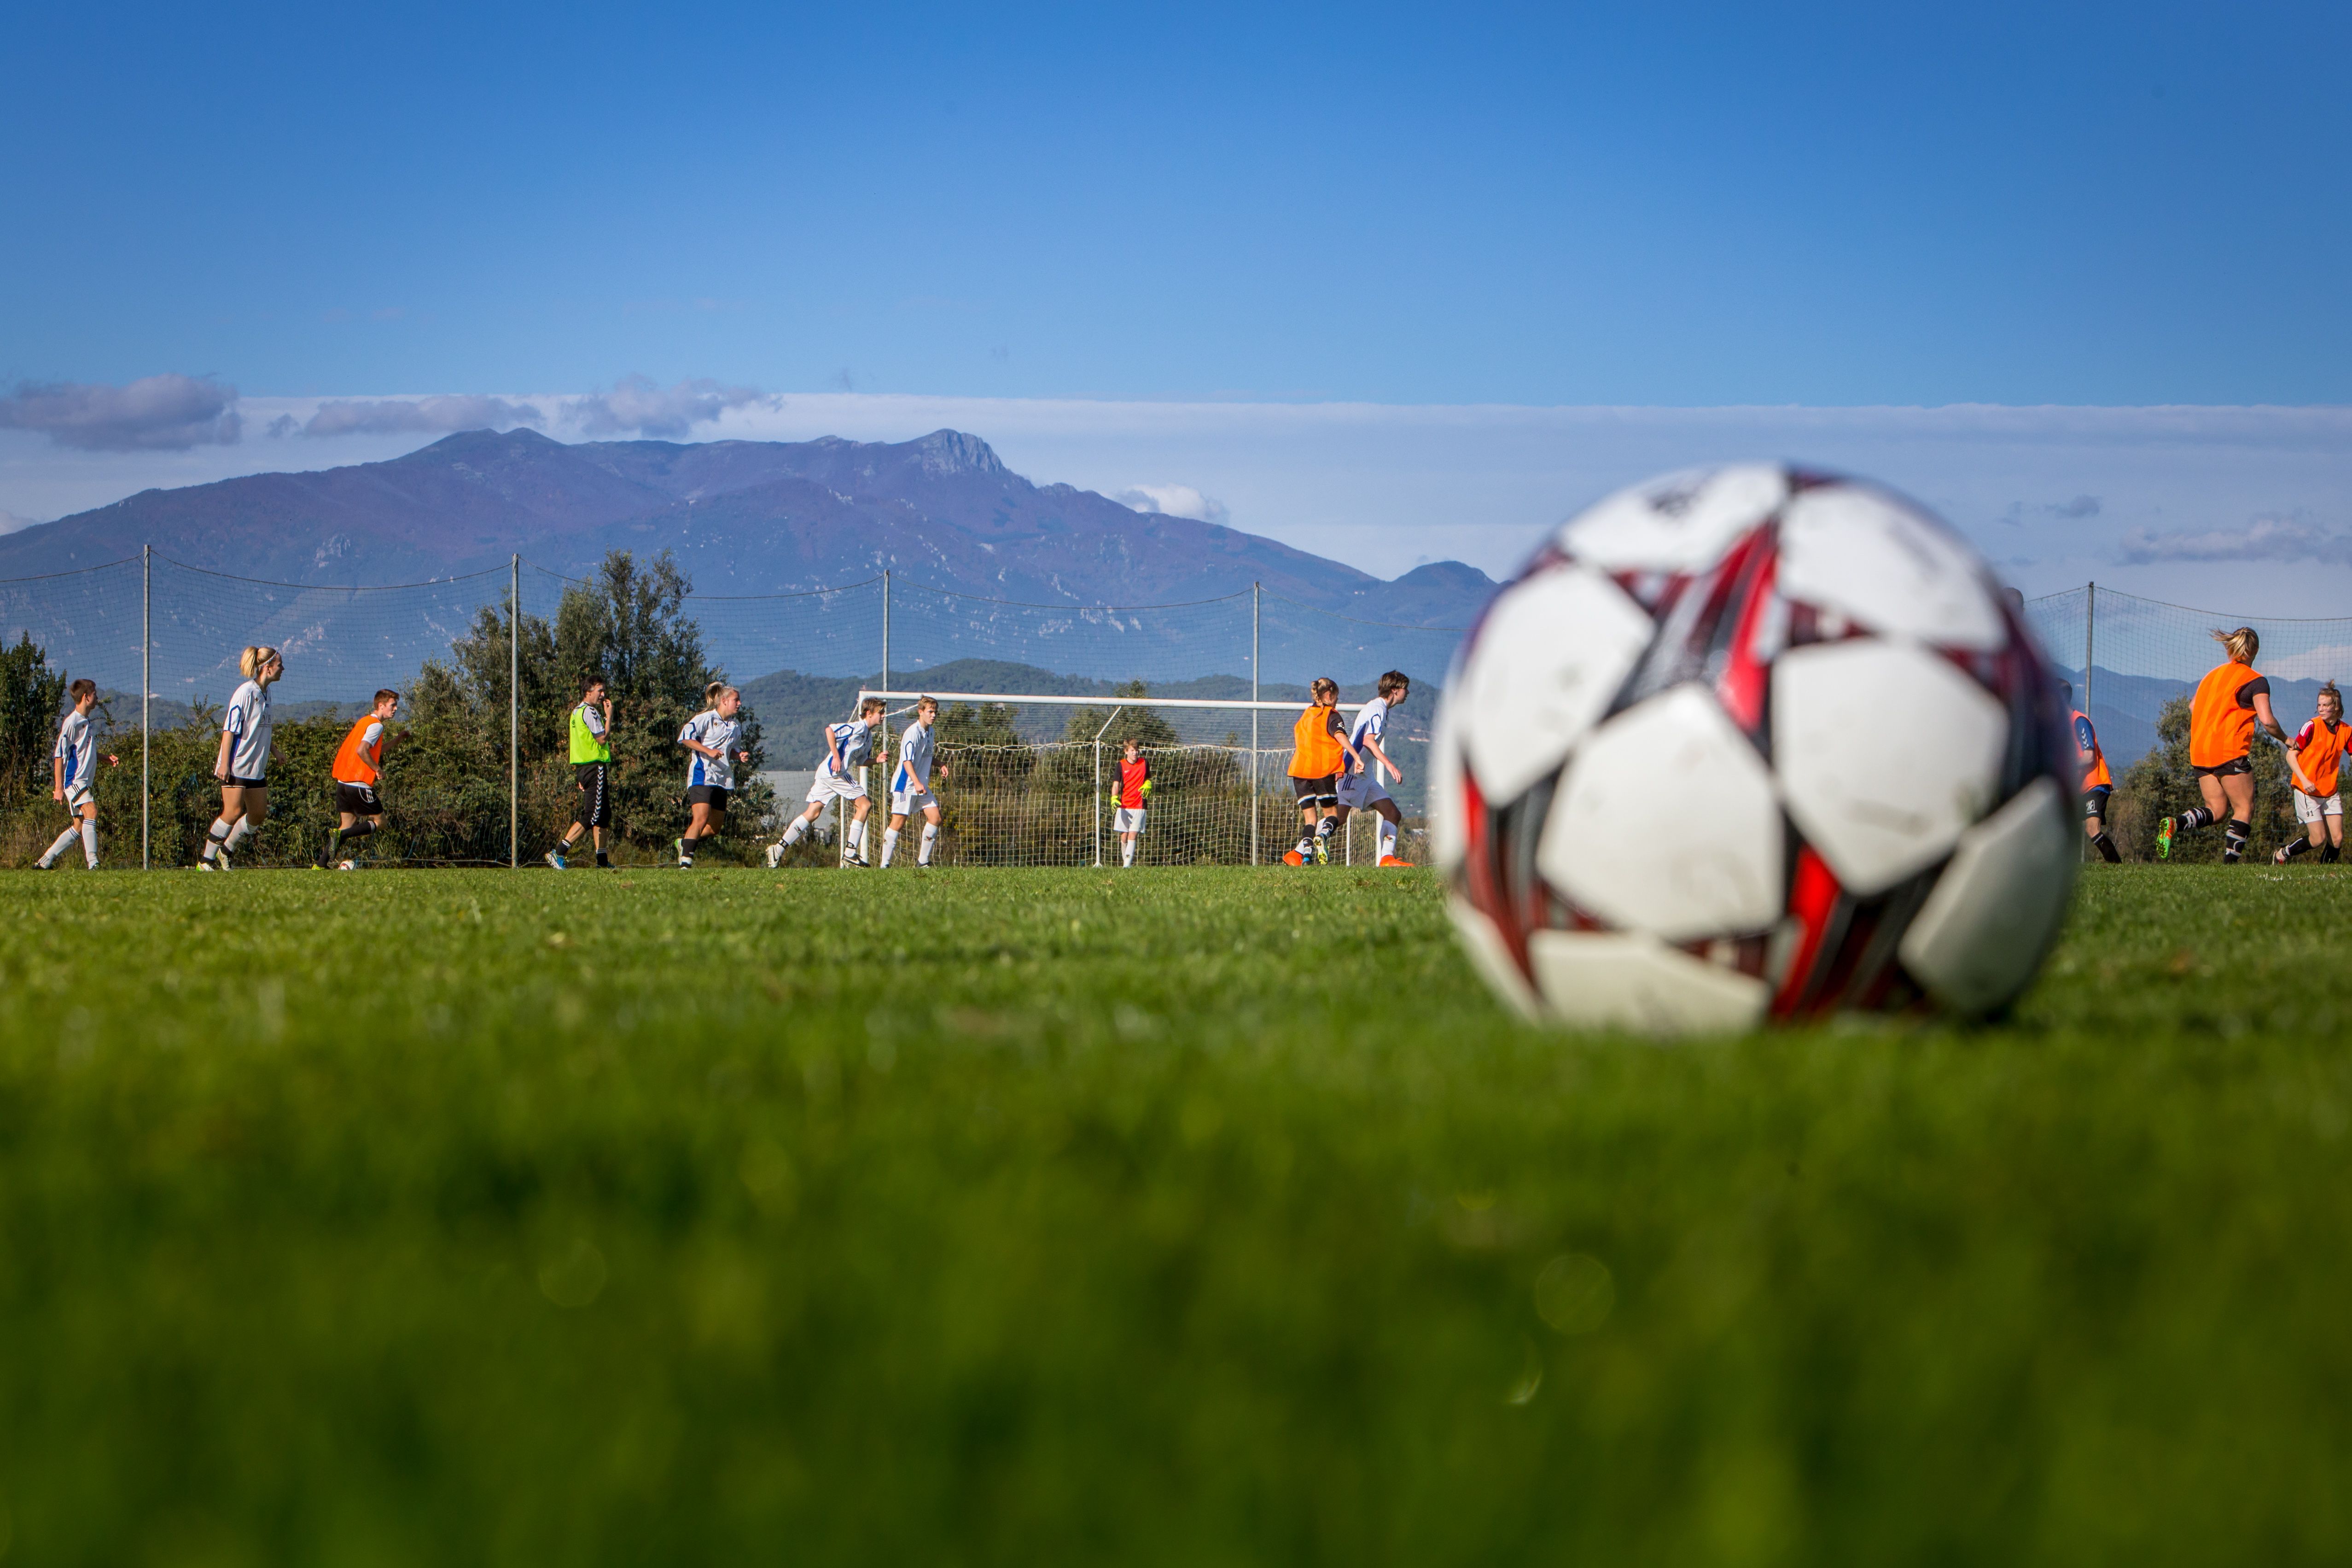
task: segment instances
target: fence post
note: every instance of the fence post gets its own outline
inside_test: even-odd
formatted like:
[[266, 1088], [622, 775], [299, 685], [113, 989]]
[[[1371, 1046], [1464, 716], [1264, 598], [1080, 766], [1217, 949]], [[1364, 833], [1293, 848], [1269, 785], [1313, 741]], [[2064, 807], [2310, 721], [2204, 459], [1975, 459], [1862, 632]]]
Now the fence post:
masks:
[[509, 687], [509, 868], [519, 868], [519, 647], [520, 600], [519, 552], [510, 557], [510, 601], [509, 631], [510, 655]]
[[[890, 690], [890, 601], [891, 572], [887, 567], [883, 574], [881, 669], [879, 686], [886, 694]], [[889, 778], [890, 714], [886, 695], [880, 731], [881, 747], [877, 760], [880, 766], [880, 776]], [[889, 801], [886, 798], [882, 803], [884, 809], [881, 815], [887, 826]]]
[[2093, 666], [2095, 647], [2095, 581], [2092, 580], [2087, 586], [2084, 679], [2084, 696], [2083, 711], [2087, 716], [2091, 714], [2094, 676]]
[[1251, 865], [1260, 865], [1259, 822], [1262, 803], [1260, 799], [1260, 711], [1255, 705], [1260, 699], [1260, 671], [1262, 584], [1254, 580], [1252, 617], [1252, 765], [1249, 783]]
[[151, 755], [150, 705], [152, 688], [152, 545], [142, 545], [142, 869], [151, 869], [151, 841], [152, 763]]

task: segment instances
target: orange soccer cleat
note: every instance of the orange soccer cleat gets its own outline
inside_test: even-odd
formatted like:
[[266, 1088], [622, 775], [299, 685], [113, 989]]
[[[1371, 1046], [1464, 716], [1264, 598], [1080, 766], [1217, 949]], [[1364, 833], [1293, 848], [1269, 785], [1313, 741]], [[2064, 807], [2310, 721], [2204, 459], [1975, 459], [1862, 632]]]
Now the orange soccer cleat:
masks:
[[1282, 858], [1285, 864], [1295, 867], [1302, 866], [1305, 862], [1303, 857], [1295, 849], [1285, 853]]
[[1382, 857], [1379, 862], [1379, 866], [1383, 868], [1407, 868], [1411, 863], [1398, 857], [1392, 855]]

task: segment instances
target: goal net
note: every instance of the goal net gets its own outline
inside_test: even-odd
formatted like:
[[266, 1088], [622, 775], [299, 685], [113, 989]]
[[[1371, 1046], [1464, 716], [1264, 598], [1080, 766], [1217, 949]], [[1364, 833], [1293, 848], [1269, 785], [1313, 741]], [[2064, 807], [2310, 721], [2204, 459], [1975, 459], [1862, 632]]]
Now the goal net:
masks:
[[[1134, 855], [1135, 865], [1249, 865], [1278, 860], [1300, 835], [1300, 816], [1288, 775], [1297, 701], [1072, 698], [1059, 694], [929, 692], [940, 703], [934, 784], [943, 823], [934, 864], [977, 866], [1119, 866], [1124, 859], [1116, 793], [1126, 742], [1132, 738], [1150, 769], [1151, 786]], [[1333, 853], [1343, 863], [1370, 865], [1375, 854], [1371, 816], [1358, 812]], [[1412, 861], [1426, 858], [1417, 788], [1401, 801], [1408, 821], [1399, 852]], [[909, 690], [870, 692], [891, 703], [892, 759], [918, 693]], [[1400, 734], [1386, 744], [1400, 764], [1411, 768], [1400, 747], [1419, 758], [1426, 740]], [[869, 771], [869, 787], [887, 786], [887, 772], [879, 765]], [[1345, 701], [1341, 715], [1352, 716], [1360, 702]]]

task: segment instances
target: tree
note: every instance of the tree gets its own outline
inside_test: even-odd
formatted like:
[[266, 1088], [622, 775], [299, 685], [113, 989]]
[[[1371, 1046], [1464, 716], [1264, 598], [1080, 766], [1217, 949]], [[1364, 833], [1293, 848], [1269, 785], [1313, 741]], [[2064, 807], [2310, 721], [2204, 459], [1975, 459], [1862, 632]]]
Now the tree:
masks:
[[25, 634], [14, 647], [0, 647], [0, 798], [16, 799], [37, 781], [47, 793], [46, 773], [68, 683], [66, 673], [49, 671], [45, 651]]

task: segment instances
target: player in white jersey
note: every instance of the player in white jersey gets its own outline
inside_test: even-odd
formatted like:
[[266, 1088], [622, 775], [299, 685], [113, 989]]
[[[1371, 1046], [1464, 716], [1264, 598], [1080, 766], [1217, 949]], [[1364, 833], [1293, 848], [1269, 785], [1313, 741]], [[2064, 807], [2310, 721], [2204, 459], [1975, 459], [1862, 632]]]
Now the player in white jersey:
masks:
[[1338, 786], [1339, 819], [1342, 828], [1354, 810], [1370, 809], [1379, 817], [1377, 865], [1389, 868], [1405, 864], [1395, 853], [1401, 819], [1399, 810], [1381, 782], [1381, 772], [1384, 766], [1391, 779], [1402, 781], [1402, 773], [1381, 747], [1388, 716], [1409, 697], [1410, 682], [1402, 672], [1391, 670], [1380, 677], [1377, 698], [1360, 708], [1349, 735], [1348, 767]]
[[206, 871], [229, 869], [231, 854], [268, 819], [268, 773], [273, 755], [268, 688], [283, 676], [285, 667], [278, 648], [249, 646], [242, 650], [238, 667], [247, 679], [233, 693], [225, 715], [214, 773], [222, 783], [222, 810], [211, 826], [198, 868]]
[[[940, 827], [941, 812], [929, 786], [934, 774], [935, 737], [933, 731], [939, 710], [936, 700], [925, 695], [917, 703], [915, 722], [900, 738], [899, 762], [892, 776], [890, 810], [879, 864], [886, 868], [890, 866], [902, 828], [908, 815], [919, 811], [925, 819], [917, 864], [928, 868]], [[943, 780], [948, 774], [945, 766], [936, 767], [936, 776]]]
[[53, 753], [53, 799], [65, 805], [73, 821], [37, 862], [37, 868], [48, 869], [78, 839], [82, 846], [88, 868], [98, 868], [97, 807], [94, 796], [97, 732], [91, 715], [97, 701], [97, 689], [92, 679], [77, 679], [68, 689], [74, 706], [63, 716]]
[[767, 848], [766, 860], [771, 869], [778, 866], [784, 853], [808, 832], [835, 799], [851, 803], [852, 816], [844, 849], [844, 863], [863, 866], [865, 826], [871, 808], [871, 801], [860, 773], [872, 755], [874, 740], [886, 709], [881, 698], [865, 698], [857, 720], [829, 724], [826, 729], [826, 754], [819, 760], [803, 811], [788, 825], [779, 841]]
[[716, 835], [723, 826], [726, 804], [735, 786], [735, 763], [751, 762], [751, 753], [742, 748], [739, 689], [715, 681], [705, 690], [711, 706], [690, 720], [679, 733], [678, 742], [690, 752], [687, 795], [691, 818], [685, 835], [675, 841], [679, 868], [691, 868], [698, 841]]

